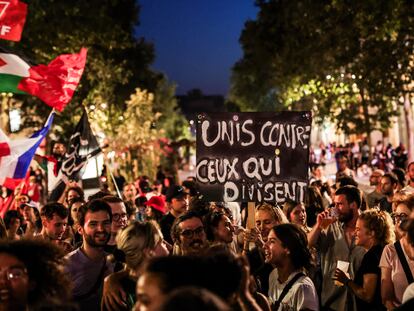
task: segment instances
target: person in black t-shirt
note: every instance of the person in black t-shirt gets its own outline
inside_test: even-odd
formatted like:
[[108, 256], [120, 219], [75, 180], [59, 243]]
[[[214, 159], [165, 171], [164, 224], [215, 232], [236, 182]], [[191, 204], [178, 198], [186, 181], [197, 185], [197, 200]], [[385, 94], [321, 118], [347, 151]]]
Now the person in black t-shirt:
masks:
[[398, 184], [398, 178], [392, 173], [385, 173], [381, 178], [380, 185], [381, 183], [381, 191], [382, 193], [385, 197], [380, 200], [379, 203], [379, 209], [391, 213], [393, 212], [392, 207], [392, 201], [394, 196], [394, 192], [396, 191]]
[[169, 211], [160, 221], [160, 225], [163, 237], [166, 241], [172, 245], [173, 241], [171, 235], [171, 228], [174, 221], [177, 217], [183, 214], [187, 210], [188, 206], [188, 200], [187, 195], [188, 195], [185, 191], [183, 187], [177, 185], [171, 186], [168, 190], [166, 194], [166, 200]]
[[372, 310], [386, 310], [382, 303], [381, 296], [381, 272], [379, 265], [383, 249], [386, 244], [392, 243], [395, 237], [392, 228], [392, 220], [389, 214], [385, 212], [372, 209], [363, 212], [358, 218], [355, 231], [356, 239], [356, 244], [365, 248], [367, 252], [364, 256], [360, 267], [355, 275], [355, 279], [351, 280], [344, 272], [338, 269], [335, 272], [334, 279], [347, 286], [351, 289], [352, 293], [356, 296], [357, 310], [369, 311]]

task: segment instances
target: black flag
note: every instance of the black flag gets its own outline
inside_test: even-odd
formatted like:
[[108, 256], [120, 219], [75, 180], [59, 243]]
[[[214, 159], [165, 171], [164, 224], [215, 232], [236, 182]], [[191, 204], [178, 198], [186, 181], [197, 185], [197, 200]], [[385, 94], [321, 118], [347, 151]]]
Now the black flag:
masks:
[[85, 109], [80, 120], [76, 127], [74, 132], [70, 138], [69, 146], [62, 164], [61, 170], [63, 174], [70, 180], [78, 180], [78, 175], [80, 171], [86, 163], [89, 158], [92, 157], [101, 152], [98, 142], [91, 129], [88, 118], [86, 110]]
[[49, 196], [48, 201], [58, 201], [66, 187], [66, 183], [70, 180], [79, 181], [79, 173], [89, 158], [94, 156], [101, 152], [98, 142], [91, 129], [86, 110], [84, 110], [81, 118], [75, 129], [74, 133], [71, 135], [68, 148], [62, 163], [60, 171], [61, 178], [52, 191]]

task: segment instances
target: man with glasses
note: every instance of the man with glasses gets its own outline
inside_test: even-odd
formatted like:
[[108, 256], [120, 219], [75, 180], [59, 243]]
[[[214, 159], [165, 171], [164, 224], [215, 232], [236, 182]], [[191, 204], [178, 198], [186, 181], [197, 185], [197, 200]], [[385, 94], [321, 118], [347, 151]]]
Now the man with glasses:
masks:
[[178, 217], [174, 222], [171, 231], [171, 235], [174, 242], [174, 253], [181, 255], [198, 255], [208, 248], [208, 243], [206, 237], [206, 235], [202, 221], [200, 217], [195, 211], [190, 211]]
[[120, 230], [125, 228], [128, 224], [128, 217], [125, 204], [124, 204], [123, 200], [115, 196], [109, 195], [102, 198], [102, 200], [109, 204], [112, 214], [111, 235], [106, 247], [105, 246], [105, 251], [109, 253], [114, 253], [116, 247], [116, 243], [115, 238], [117, 234]]
[[188, 202], [187, 193], [185, 192], [183, 187], [176, 185], [170, 187], [167, 191], [166, 196], [167, 207], [169, 211], [161, 220], [160, 223], [161, 230], [164, 238], [168, 243], [173, 244], [173, 240], [171, 236], [171, 229], [174, 222], [176, 218], [185, 213], [188, 207]]
[[106, 276], [113, 272], [113, 264], [106, 261], [107, 252], [103, 251], [111, 236], [112, 211], [108, 203], [99, 199], [89, 201], [89, 202], [81, 207], [78, 212], [79, 232], [82, 236], [83, 240], [82, 246], [68, 255], [65, 271], [72, 281], [73, 285], [73, 300], [78, 303], [80, 310], [86, 310], [91, 311], [96, 310], [100, 310], [100, 306], [102, 294], [103, 281]]

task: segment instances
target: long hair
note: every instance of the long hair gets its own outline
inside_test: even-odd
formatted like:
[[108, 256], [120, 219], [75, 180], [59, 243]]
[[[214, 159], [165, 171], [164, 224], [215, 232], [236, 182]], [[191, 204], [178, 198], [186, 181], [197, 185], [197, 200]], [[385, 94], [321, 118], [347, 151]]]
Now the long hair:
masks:
[[204, 222], [206, 235], [208, 240], [212, 242], [215, 241], [215, 237], [216, 238], [214, 233], [223, 217], [228, 215], [221, 211], [212, 211], [204, 217]]
[[304, 268], [309, 269], [311, 265], [311, 254], [309, 250], [308, 245], [307, 237], [304, 231], [296, 225], [292, 224], [282, 224], [276, 226], [272, 229], [276, 235], [278, 239], [282, 242], [283, 247], [288, 248], [290, 253], [290, 258], [293, 265], [296, 269]]
[[291, 223], [290, 214], [300, 203], [289, 199], [287, 199], [283, 205], [283, 212], [284, 212], [286, 216], [289, 221]]

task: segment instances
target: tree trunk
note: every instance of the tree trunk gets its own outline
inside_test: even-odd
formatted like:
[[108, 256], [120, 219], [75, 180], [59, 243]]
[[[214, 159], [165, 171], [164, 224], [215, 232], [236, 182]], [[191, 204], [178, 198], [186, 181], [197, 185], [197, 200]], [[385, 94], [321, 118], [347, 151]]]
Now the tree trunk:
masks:
[[10, 95], [9, 97], [8, 94], [2, 97], [0, 104], [0, 128], [3, 130], [6, 135], [11, 133], [10, 132], [10, 122], [9, 115], [10, 99]]
[[412, 106], [411, 101], [410, 94], [407, 92], [404, 97], [404, 107], [405, 117], [407, 136], [407, 146], [408, 156], [409, 162], [410, 162], [414, 161], [414, 124]]
[[372, 146], [371, 141], [371, 136], [370, 136], [372, 129], [370, 122], [368, 106], [368, 104], [364, 97], [364, 90], [361, 89], [360, 92], [361, 99], [361, 103], [363, 108], [364, 122], [364, 129], [367, 136], [367, 140], [368, 144], [370, 147]]

